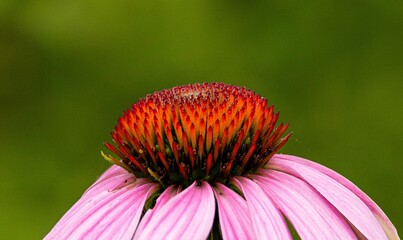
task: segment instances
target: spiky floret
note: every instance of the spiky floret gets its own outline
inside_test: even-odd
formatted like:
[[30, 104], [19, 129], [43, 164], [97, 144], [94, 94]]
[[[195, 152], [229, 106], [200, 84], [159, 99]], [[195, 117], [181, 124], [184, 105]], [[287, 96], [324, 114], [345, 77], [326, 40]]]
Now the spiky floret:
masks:
[[231, 177], [253, 173], [266, 164], [270, 159], [286, 142], [291, 134], [282, 137], [288, 126], [281, 124], [275, 127], [279, 114], [273, 112], [273, 106], [268, 106], [267, 100], [247, 89], [221, 83], [204, 83], [177, 87], [167, 90], [156, 92], [141, 99], [128, 110], [119, 119], [112, 136], [116, 146], [105, 142], [106, 147], [121, 159], [104, 155], [106, 159], [131, 171], [136, 177], [146, 177], [165, 186], [176, 184], [187, 186], [196, 180], [227, 183]]

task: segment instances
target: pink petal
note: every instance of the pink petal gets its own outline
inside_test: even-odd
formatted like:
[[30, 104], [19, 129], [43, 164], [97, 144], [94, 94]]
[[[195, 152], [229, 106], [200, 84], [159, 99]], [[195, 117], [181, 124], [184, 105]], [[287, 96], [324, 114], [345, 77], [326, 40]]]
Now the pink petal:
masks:
[[333, 206], [308, 184], [296, 177], [281, 172], [269, 170], [264, 172], [264, 176], [253, 176], [254, 179], [275, 202], [281, 211], [287, 216], [302, 239], [357, 239], [353, 231], [343, 217]]
[[[96, 182], [89, 187], [84, 193], [82, 197], [87, 196], [91, 196], [91, 194], [96, 194], [105, 191], [105, 189], [112, 189], [118, 187], [117, 183], [124, 184], [126, 180], [133, 179], [129, 181], [134, 181], [136, 178], [133, 174], [128, 172], [124, 169], [116, 165], [113, 165], [108, 169], [98, 178]], [[86, 194], [89, 193], [93, 192], [90, 194]]]
[[385, 233], [375, 217], [365, 203], [350, 190], [327, 175], [317, 170], [302, 164], [284, 159], [272, 158], [270, 161], [269, 168], [279, 170], [296, 176], [304, 180], [316, 189], [320, 193], [334, 206], [345, 216], [348, 221], [352, 223], [367, 239], [387, 239]]
[[134, 239], [206, 239], [210, 232], [213, 224], [215, 212], [215, 203], [213, 191], [209, 184], [203, 181], [204, 182], [196, 182], [180, 193], [171, 199], [155, 211], [148, 223], [143, 227], [137, 229]]
[[[89, 187], [83, 194], [80, 199], [83, 203], [87, 197], [89, 200], [95, 196], [104, 192], [104, 191], [108, 191], [113, 189], [120, 188], [119, 186], [126, 184], [129, 182], [131, 183], [135, 181], [136, 177], [132, 174], [128, 172], [124, 169], [115, 165], [113, 165], [108, 169], [98, 178], [96, 182]], [[78, 211], [82, 206], [79, 204], [74, 204], [69, 210], [63, 217], [66, 218], [70, 215], [74, 215], [76, 211]]]
[[[151, 183], [144, 179], [134, 179], [132, 174], [126, 173], [126, 179], [116, 178], [116, 174], [107, 174], [117, 169], [112, 168], [92, 186], [97, 185], [96, 189], [88, 190], [62, 218], [44, 239], [131, 239], [138, 224], [143, 208], [145, 202], [149, 195], [156, 191], [158, 187], [155, 183]], [[104, 186], [102, 191], [100, 185]], [[97, 184], [102, 182], [99, 186]]]
[[159, 211], [159, 209], [163, 206], [171, 199], [180, 193], [181, 187], [177, 187], [177, 186], [172, 185], [165, 189], [164, 191], [158, 198], [154, 207], [153, 208], [148, 210], [143, 217], [138, 227], [138, 229], [144, 229], [149, 222], [153, 216], [155, 212]]
[[219, 215], [220, 227], [223, 239], [256, 239], [252, 230], [251, 232], [252, 225], [249, 214], [246, 202], [241, 196], [233, 191], [222, 184], [216, 183], [214, 188], [213, 188], [217, 202]]
[[245, 196], [251, 219], [253, 224], [253, 228], [255, 235], [261, 239], [292, 239], [286, 223], [284, 219], [281, 214], [272, 201], [259, 186], [254, 182], [244, 177], [237, 177], [232, 180], [238, 188], [242, 191]]
[[317, 170], [327, 175], [341, 184], [352, 192], [356, 195], [365, 203], [375, 216], [380, 224], [387, 235], [389, 239], [399, 239], [397, 232], [394, 226], [383, 211], [379, 207], [374, 201], [370, 198], [360, 189], [350, 181], [341, 175], [334, 171], [324, 166], [309, 160], [294, 156], [282, 154], [278, 154], [273, 157], [273, 159], [283, 159], [296, 162]]

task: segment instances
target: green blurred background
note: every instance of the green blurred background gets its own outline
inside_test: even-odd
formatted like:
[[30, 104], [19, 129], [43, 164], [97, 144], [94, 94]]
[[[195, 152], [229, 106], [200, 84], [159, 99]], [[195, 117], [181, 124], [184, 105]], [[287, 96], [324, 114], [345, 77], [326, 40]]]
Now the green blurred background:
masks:
[[86, 189], [109, 165], [100, 155], [119, 115], [133, 103], [148, 93], [182, 84], [217, 81], [245, 86], [263, 95], [281, 111], [281, 121], [289, 122], [294, 135], [282, 152], [309, 158], [334, 169], [349, 178], [372, 197], [388, 215], [398, 229], [403, 227], [402, 195], [403, 113], [403, 1], [172, 1], [38, 0], [34, 1], [12, 0], [0, 0], [0, 190], [0, 239], [41, 239]]

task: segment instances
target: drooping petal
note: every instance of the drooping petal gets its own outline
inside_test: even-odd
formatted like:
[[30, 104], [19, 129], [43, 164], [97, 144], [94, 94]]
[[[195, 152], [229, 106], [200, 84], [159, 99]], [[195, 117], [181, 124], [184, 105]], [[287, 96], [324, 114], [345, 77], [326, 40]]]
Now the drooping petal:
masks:
[[[133, 178], [132, 174], [126, 174], [126, 178], [116, 178], [116, 174], [108, 174], [112, 172], [117, 173], [114, 168], [110, 168], [102, 178], [93, 185], [97, 187], [87, 191], [84, 194], [76, 203], [59, 221], [51, 231], [44, 239], [131, 239], [138, 224], [145, 201], [159, 186], [144, 179], [137, 179]], [[101, 182], [103, 184], [96, 185]]]
[[315, 169], [325, 174], [338, 182], [348, 189], [361, 199], [365, 203], [375, 216], [387, 235], [389, 239], [399, 239], [396, 228], [394, 226], [383, 211], [381, 209], [373, 200], [354, 184], [349, 180], [338, 173], [324, 166], [309, 160], [305, 159], [295, 156], [283, 154], [276, 154], [271, 160], [278, 159], [279, 160], [283, 159], [299, 163], [311, 168]]
[[245, 200], [238, 194], [233, 191], [222, 184], [216, 183], [214, 188], [213, 188], [217, 202], [218, 206], [219, 217], [220, 227], [223, 239], [257, 239], [254, 235], [254, 231], [251, 231], [252, 227], [252, 223], [250, 219], [248, 208]]
[[388, 239], [380, 224], [367, 206], [363, 201], [347, 188], [329, 176], [317, 170], [302, 164], [284, 159], [275, 158], [270, 160], [269, 168], [279, 170], [298, 177], [309, 183], [313, 187], [344, 215], [347, 220], [352, 224], [368, 239]]
[[296, 177], [281, 172], [269, 170], [262, 173], [262, 176], [253, 176], [254, 179], [275, 202], [281, 211], [287, 216], [302, 239], [339, 239], [343, 240], [352, 239], [357, 239], [351, 228], [340, 213], [322, 196], [308, 184]]
[[207, 182], [201, 181], [203, 182], [196, 182], [180, 193], [168, 201], [153, 213], [153, 215], [147, 224], [142, 227], [137, 229], [134, 239], [202, 239], [206, 239], [210, 232], [214, 221], [215, 209], [215, 204], [214, 195], [211, 187]]
[[237, 177], [232, 180], [237, 187], [241, 190], [245, 197], [248, 208], [253, 226], [254, 234], [261, 239], [292, 239], [286, 223], [280, 212], [272, 201], [265, 193], [261, 188], [261, 187], [254, 182], [244, 177]]

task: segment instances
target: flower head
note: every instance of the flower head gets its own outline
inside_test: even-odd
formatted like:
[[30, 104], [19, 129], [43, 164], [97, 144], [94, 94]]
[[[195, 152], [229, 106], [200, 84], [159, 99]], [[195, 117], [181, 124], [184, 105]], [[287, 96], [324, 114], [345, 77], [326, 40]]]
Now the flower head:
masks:
[[264, 98], [247, 89], [220, 83], [204, 83], [172, 88], [149, 95], [135, 104], [120, 117], [112, 135], [114, 144], [106, 143], [106, 147], [114, 154], [103, 156], [114, 164], [86, 191], [81, 198], [62, 218], [45, 238], [50, 239], [205, 239], [291, 239], [287, 219], [302, 239], [399, 239], [396, 229], [378, 206], [358, 188], [342, 176], [323, 166], [302, 158], [276, 153], [287, 141], [291, 134], [283, 136], [288, 126], [276, 123], [279, 116]]
[[117, 148], [109, 143], [105, 145], [121, 159], [116, 159], [111, 156], [107, 157], [115, 163], [119, 164], [138, 177], [144, 177], [160, 183], [164, 187], [175, 184], [187, 187], [197, 180], [203, 180], [210, 183], [219, 182], [226, 184], [234, 176], [240, 176], [254, 173], [268, 162], [273, 155], [287, 140], [290, 134], [281, 138], [288, 125], [281, 125], [274, 129], [278, 116], [273, 111], [273, 106], [268, 107], [267, 100], [244, 88], [221, 84], [195, 84], [171, 89], [154, 93], [136, 103], [120, 118], [112, 136]]

